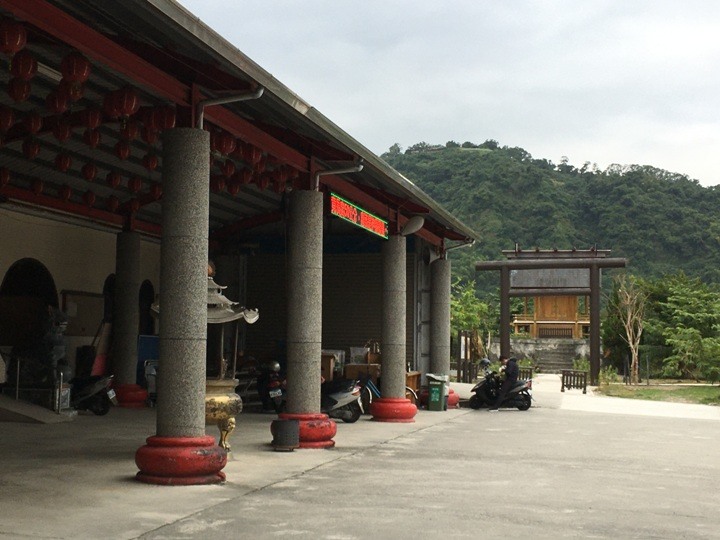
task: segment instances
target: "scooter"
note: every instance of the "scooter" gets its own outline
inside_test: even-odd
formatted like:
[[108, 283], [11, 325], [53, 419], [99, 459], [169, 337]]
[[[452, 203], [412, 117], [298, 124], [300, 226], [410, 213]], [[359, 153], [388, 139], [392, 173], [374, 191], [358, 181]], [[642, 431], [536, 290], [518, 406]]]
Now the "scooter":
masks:
[[97, 415], [102, 416], [109, 412], [111, 405], [119, 405], [115, 392], [110, 386], [112, 382], [113, 376], [91, 376], [89, 377], [75, 378], [70, 381], [71, 389], [71, 406], [77, 410], [88, 410]]
[[279, 362], [273, 361], [260, 366], [257, 375], [257, 389], [259, 397], [265, 410], [273, 410], [277, 413], [281, 413], [284, 408], [286, 397], [286, 392], [284, 380], [280, 373], [281, 368]]
[[[473, 409], [490, 406], [495, 403], [502, 381], [498, 373], [489, 370], [490, 361], [487, 359], [482, 359], [480, 363], [484, 373], [484, 379], [479, 382], [471, 389], [472, 395], [468, 405]], [[531, 392], [532, 388], [532, 380], [518, 380], [508, 391], [499, 407], [516, 407], [522, 411], [529, 410], [532, 400]]]
[[357, 421], [363, 413], [363, 410], [360, 393], [362, 388], [357, 380], [338, 379], [321, 383], [321, 412], [328, 414], [329, 417], [339, 419], [347, 423], [353, 423]]

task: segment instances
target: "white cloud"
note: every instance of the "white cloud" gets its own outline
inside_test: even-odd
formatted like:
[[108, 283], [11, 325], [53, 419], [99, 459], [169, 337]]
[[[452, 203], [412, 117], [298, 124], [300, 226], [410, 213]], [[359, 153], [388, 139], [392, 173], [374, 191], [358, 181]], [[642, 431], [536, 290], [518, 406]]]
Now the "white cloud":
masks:
[[713, 0], [633, 0], [546, 0], [482, 1], [368, 0], [361, 3], [349, 0], [261, 1], [180, 0], [186, 7], [334, 122], [377, 154], [396, 142], [405, 147], [420, 141], [443, 143], [448, 140], [481, 142], [491, 138], [510, 146], [521, 146], [536, 157], [558, 161], [563, 154], [579, 167], [583, 162], [648, 164], [689, 175], [707, 185], [720, 184], [714, 161], [720, 140], [720, 71], [720, 3]]

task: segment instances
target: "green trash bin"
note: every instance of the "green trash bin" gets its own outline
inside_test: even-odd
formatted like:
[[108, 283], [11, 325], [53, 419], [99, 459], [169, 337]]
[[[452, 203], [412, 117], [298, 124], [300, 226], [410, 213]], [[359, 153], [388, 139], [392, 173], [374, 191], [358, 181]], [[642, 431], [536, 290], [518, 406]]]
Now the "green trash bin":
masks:
[[448, 381], [448, 376], [436, 375], [428, 373], [427, 375], [428, 387], [428, 410], [433, 411], [442, 411], [446, 410], [446, 406], [447, 394], [446, 385]]

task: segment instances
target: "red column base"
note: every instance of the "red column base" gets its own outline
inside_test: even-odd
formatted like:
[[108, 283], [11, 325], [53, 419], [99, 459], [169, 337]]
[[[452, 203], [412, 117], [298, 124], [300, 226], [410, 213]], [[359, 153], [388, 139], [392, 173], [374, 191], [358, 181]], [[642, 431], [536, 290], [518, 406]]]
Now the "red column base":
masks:
[[148, 393], [147, 390], [136, 384], [120, 384], [115, 387], [116, 396], [119, 402], [119, 406], [126, 408], [143, 408], [147, 406]]
[[449, 390], [448, 401], [447, 403], [448, 409], [453, 408], [457, 408], [459, 407], [460, 397], [451, 387]]
[[215, 444], [215, 438], [211, 436], [193, 437], [167, 437], [153, 436], [146, 439], [146, 445], [139, 448], [136, 453], [135, 460], [136, 464], [140, 470], [136, 475], [136, 479], [146, 483], [164, 485], [201, 485], [218, 483], [225, 481], [225, 474], [221, 471], [227, 463], [227, 454], [225, 450]]
[[410, 423], [414, 422], [414, 418], [417, 412], [417, 406], [411, 403], [409, 399], [403, 398], [379, 398], [372, 401], [370, 408], [370, 412], [373, 416], [372, 420], [386, 422]]
[[329, 419], [328, 415], [320, 413], [294, 414], [293, 413], [282, 413], [277, 416], [281, 419], [299, 420], [299, 428], [300, 448], [329, 448], [335, 445], [333, 438], [337, 431], [337, 426], [335, 422]]

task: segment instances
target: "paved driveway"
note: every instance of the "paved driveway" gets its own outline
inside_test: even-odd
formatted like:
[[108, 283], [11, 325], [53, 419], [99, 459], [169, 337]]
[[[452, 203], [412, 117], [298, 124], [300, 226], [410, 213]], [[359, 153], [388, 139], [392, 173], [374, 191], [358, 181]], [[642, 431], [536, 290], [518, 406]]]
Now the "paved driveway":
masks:
[[135, 483], [133, 453], [155, 429], [154, 410], [113, 410], [106, 418], [82, 414], [72, 422], [52, 425], [0, 423], [0, 538], [263, 538], [353, 539], [504, 538], [720, 538], [718, 520], [720, 505], [720, 408], [666, 404], [654, 408], [644, 403], [559, 391], [559, 382], [548, 377], [537, 379], [534, 406], [525, 412], [507, 410], [496, 414], [466, 409], [438, 412], [420, 411], [414, 424], [378, 423], [364, 417], [354, 425], [339, 423], [335, 449], [274, 452], [269, 448], [271, 415], [241, 414], [231, 440], [235, 455], [226, 468], [228, 483], [214, 486], [162, 487]]

